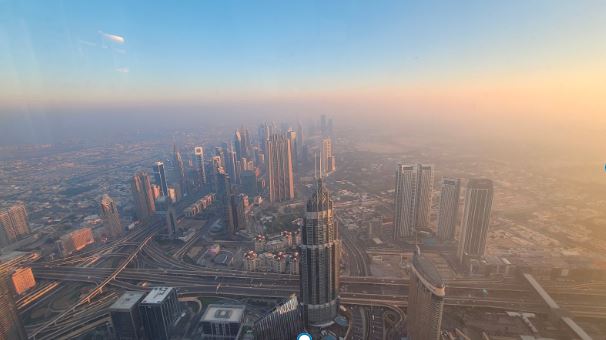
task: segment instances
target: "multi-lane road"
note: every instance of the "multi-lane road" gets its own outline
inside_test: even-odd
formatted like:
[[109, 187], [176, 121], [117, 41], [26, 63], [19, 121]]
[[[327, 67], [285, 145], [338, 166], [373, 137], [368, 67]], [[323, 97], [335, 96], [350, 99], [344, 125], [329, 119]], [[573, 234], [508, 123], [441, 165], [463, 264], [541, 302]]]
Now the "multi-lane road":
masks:
[[[60, 334], [66, 334], [82, 324], [97, 323], [107, 316], [100, 301], [107, 301], [113, 287], [132, 290], [148, 290], [144, 283], [177, 287], [182, 296], [211, 295], [230, 297], [270, 297], [281, 298], [298, 291], [298, 277], [286, 274], [251, 272], [226, 269], [222, 270], [208, 269], [185, 263], [166, 254], [155, 245], [152, 237], [162, 223], [158, 222], [148, 228], [137, 230], [118, 240], [84, 253], [58, 260], [33, 264], [32, 268], [36, 277], [50, 283], [43, 283], [44, 287], [48, 285], [60, 286], [60, 282], [74, 282], [90, 284], [94, 287], [89, 293], [46, 323], [29, 327], [30, 334], [38, 339], [52, 339]], [[407, 306], [408, 281], [396, 278], [380, 278], [368, 276], [368, 264], [351, 238], [343, 237], [346, 252], [359, 259], [350, 263], [350, 272], [356, 276], [341, 276], [341, 300], [343, 304], [358, 307], [352, 311], [365, 319], [361, 332], [363, 338], [384, 332], [377, 330], [377, 308], [392, 310], [399, 315], [399, 325], [406, 319], [401, 307]], [[458, 280], [447, 281], [447, 291], [446, 306], [477, 307], [506, 310], [520, 310], [534, 312], [548, 312], [538, 295], [524, 282], [505, 282], [485, 280]], [[549, 284], [545, 288], [563, 307], [575, 316], [606, 318], [606, 294], [601, 286], [576, 286]], [[37, 290], [19, 300], [35, 306], [35, 299], [46, 295]], [[98, 265], [112, 259], [116, 254], [123, 258], [115, 265], [108, 268]]]

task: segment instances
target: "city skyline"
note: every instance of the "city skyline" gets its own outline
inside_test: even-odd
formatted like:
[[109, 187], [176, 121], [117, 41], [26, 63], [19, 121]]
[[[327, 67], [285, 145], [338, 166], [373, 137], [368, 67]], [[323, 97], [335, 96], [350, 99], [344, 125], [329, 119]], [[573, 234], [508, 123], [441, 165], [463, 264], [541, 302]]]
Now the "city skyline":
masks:
[[468, 2], [416, 1], [194, 2], [0, 0], [0, 340], [108, 339], [188, 340], [195, 339], [252, 340], [323, 339], [366, 340], [570, 339], [597, 340], [606, 336], [606, 170], [604, 148], [606, 144], [606, 2], [550, 0], [510, 2], [472, 0]]

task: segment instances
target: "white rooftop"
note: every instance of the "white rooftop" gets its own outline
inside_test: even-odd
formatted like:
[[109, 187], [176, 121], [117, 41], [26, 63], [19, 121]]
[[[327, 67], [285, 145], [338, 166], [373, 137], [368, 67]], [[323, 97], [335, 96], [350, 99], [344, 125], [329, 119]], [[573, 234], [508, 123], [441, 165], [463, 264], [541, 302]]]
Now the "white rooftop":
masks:
[[174, 288], [172, 287], [154, 287], [146, 296], [143, 300], [142, 303], [153, 304], [157, 304], [162, 302], [167, 298]]
[[201, 321], [213, 322], [226, 323], [238, 323], [242, 321], [244, 315], [245, 307], [244, 305], [222, 305], [212, 304], [207, 306], [207, 308], [202, 317]]

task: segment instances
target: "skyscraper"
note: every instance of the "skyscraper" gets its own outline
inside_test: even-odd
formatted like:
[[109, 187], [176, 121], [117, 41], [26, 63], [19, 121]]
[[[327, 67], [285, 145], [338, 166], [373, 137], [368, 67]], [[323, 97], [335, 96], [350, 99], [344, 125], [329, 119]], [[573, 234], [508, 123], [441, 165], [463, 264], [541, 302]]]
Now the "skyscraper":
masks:
[[139, 305], [146, 293], [134, 291], [127, 291], [120, 296], [112, 305], [109, 309], [115, 333], [117, 339], [122, 340], [138, 340], [143, 338], [143, 331], [141, 325], [141, 319], [139, 311]]
[[20, 202], [13, 205], [7, 209], [0, 212], [0, 246], [6, 246], [16, 241], [21, 236], [29, 234], [30, 230], [29, 229], [28, 218], [25, 205]]
[[20, 319], [15, 302], [14, 294], [8, 276], [0, 275], [0, 339], [7, 340], [27, 340], [27, 335]]
[[330, 138], [325, 138], [322, 140], [321, 157], [321, 162], [320, 166], [322, 173], [323, 177], [324, 176], [329, 173], [330, 173], [330, 162], [332, 155], [332, 142]]
[[418, 251], [413, 257], [411, 269], [410, 284], [408, 295], [407, 320], [407, 335], [410, 340], [439, 340], [445, 292], [445, 286], [439, 273], [431, 262], [425, 258]]
[[456, 226], [458, 217], [458, 213], [460, 190], [460, 180], [457, 178], [443, 178], [442, 180], [440, 200], [437, 229], [438, 238], [443, 241], [449, 241], [454, 239]]
[[224, 152], [225, 160], [225, 166], [227, 173], [230, 177], [230, 181], [234, 184], [239, 184], [239, 176], [240, 172], [238, 167], [237, 166], [238, 162], [237, 161], [236, 153], [230, 148], [229, 148]]
[[463, 217], [457, 256], [462, 263], [465, 255], [477, 257], [484, 255], [490, 219], [493, 195], [493, 182], [488, 179], [472, 179], [468, 181], [465, 197]]
[[246, 230], [247, 224], [245, 212], [244, 199], [247, 199], [247, 196], [243, 194], [232, 194], [230, 198], [231, 210], [233, 217], [234, 231]]
[[172, 326], [175, 321], [181, 312], [181, 307], [179, 304], [175, 288], [169, 287], [154, 287], [139, 304], [139, 309], [144, 329], [148, 339], [161, 340], [169, 340]]
[[175, 177], [181, 193], [181, 195], [187, 195], [187, 190], [188, 188], [186, 180], [185, 173], [184, 163], [182, 159], [181, 155], [174, 143], [174, 169]]
[[328, 191], [319, 178], [314, 192], [307, 202], [304, 223], [302, 230], [302, 239], [299, 249], [301, 255], [300, 268], [300, 293], [305, 325], [309, 327], [329, 325], [337, 315], [339, 300], [338, 294], [339, 288], [340, 242], [338, 238], [337, 225], [334, 220], [333, 204]]
[[289, 141], [290, 145], [292, 161], [293, 168], [293, 172], [297, 170], [297, 165], [296, 167], [298, 157], [297, 152], [298, 148], [297, 143], [298, 145], [298, 141], [296, 132], [290, 129], [287, 132], [287, 137]]
[[236, 130], [235, 134], [234, 135], [234, 149], [238, 160], [239, 159], [245, 157], [243, 153], [243, 144], [242, 137], [239, 130]]
[[407, 238], [414, 237], [417, 227], [428, 227], [430, 214], [433, 177], [432, 166], [419, 164], [411, 165], [399, 164], [396, 171], [396, 180], [394, 200], [395, 209], [394, 224], [394, 239]]
[[170, 238], [174, 237], [177, 231], [177, 216], [175, 208], [173, 204], [170, 204], [167, 210], [166, 215], [166, 219], [167, 233]]
[[101, 216], [104, 222], [106, 231], [110, 237], [114, 238], [119, 236], [122, 232], [122, 228], [119, 213], [117, 207], [114, 202], [108, 194], [104, 194], [101, 200]]
[[205, 166], [204, 159], [204, 150], [202, 146], [197, 146], [199, 147], [195, 147], [194, 151], [195, 155], [195, 166], [197, 170], [198, 174], [198, 182], [200, 186], [201, 186], [207, 183]]
[[269, 198], [270, 202], [279, 202], [294, 199], [294, 186], [291, 145], [289, 139], [284, 135], [272, 135], [266, 142], [266, 153], [265, 158], [267, 175], [269, 187]]
[[146, 172], [140, 171], [132, 177], [131, 187], [137, 218], [142, 221], [149, 220], [155, 212], [155, 208], [154, 199], [149, 176]]
[[160, 187], [161, 195], [162, 196], [168, 197], [168, 187], [165, 170], [164, 166], [164, 162], [159, 161], [154, 164], [153, 168], [154, 176], [156, 184]]
[[293, 293], [288, 299], [254, 322], [253, 331], [256, 338], [267, 340], [272, 340], [295, 339], [300, 332], [304, 330], [304, 326], [302, 320], [301, 310], [297, 296]]

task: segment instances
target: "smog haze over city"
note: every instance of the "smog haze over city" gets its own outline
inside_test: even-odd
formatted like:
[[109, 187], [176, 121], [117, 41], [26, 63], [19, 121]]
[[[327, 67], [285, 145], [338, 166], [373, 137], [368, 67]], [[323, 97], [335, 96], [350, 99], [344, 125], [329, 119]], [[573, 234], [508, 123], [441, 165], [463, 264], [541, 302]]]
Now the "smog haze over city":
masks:
[[606, 339], [606, 1], [222, 1], [152, 1], [0, 0], [0, 339], [161, 339], [373, 339], [451, 340], [478, 339]]

